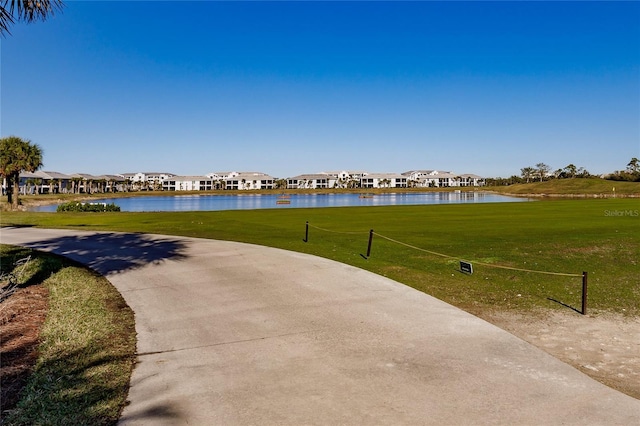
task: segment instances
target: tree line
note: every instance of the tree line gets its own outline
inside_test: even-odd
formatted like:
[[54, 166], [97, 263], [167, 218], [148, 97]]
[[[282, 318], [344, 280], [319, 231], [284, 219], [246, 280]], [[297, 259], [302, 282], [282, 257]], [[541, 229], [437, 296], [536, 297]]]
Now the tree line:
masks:
[[616, 181], [623, 181], [640, 182], [640, 160], [634, 156], [627, 165], [626, 169], [621, 171], [616, 171], [605, 178]]
[[[520, 175], [513, 175], [508, 178], [499, 177], [486, 179], [486, 184], [490, 186], [502, 186], [522, 183], [541, 182], [556, 179], [589, 178], [600, 177], [591, 174], [583, 167], [577, 167], [573, 163], [552, 172], [552, 168], [548, 165], [544, 163], [538, 163], [534, 166], [529, 166], [520, 169]], [[626, 169], [621, 171], [616, 171], [602, 177], [607, 180], [622, 181], [640, 182], [640, 160], [634, 157], [627, 165]]]

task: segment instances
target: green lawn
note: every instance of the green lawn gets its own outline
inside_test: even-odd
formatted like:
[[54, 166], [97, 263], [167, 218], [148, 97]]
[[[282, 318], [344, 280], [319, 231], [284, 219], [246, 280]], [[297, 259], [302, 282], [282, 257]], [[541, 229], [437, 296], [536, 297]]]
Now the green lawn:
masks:
[[[565, 305], [580, 309], [582, 278], [501, 269], [475, 264], [472, 276], [460, 274], [458, 259], [523, 269], [580, 275], [585, 270], [589, 275], [589, 313], [608, 311], [637, 316], [640, 312], [640, 264], [640, 201], [618, 198], [485, 204], [298, 209], [276, 209], [243, 211], [156, 213], [28, 213], [6, 212], [2, 214], [1, 224], [29, 225], [94, 230], [157, 233], [239, 241], [276, 247], [319, 255], [370, 270], [407, 284], [474, 313], [487, 309], [520, 310], [538, 308], [567, 309]], [[375, 230], [371, 258], [365, 259], [370, 228]], [[309, 242], [303, 242], [306, 220], [310, 223]], [[426, 251], [441, 253], [452, 258], [434, 255]], [[393, 243], [382, 236], [398, 241]]]
[[[640, 316], [640, 202], [636, 199], [591, 199], [510, 203], [305, 209], [282, 209], [204, 212], [156, 213], [49, 213], [3, 212], [0, 219], [2, 225], [51, 227], [90, 230], [156, 233], [240, 241], [319, 255], [385, 275], [476, 314], [498, 311], [536, 312], [549, 309], [580, 310], [583, 270], [589, 273], [589, 315], [614, 312], [630, 316]], [[114, 424], [124, 401], [135, 344], [132, 316], [113, 287], [103, 279], [52, 256], [39, 254], [39, 265], [51, 294], [51, 309], [43, 335], [40, 359], [23, 400], [9, 424]], [[23, 249], [2, 248], [3, 264], [23, 255]], [[459, 271], [459, 259], [474, 262], [474, 273], [468, 276]], [[374, 232], [370, 258], [365, 258], [371, 228]], [[570, 276], [522, 271], [517, 269], [576, 275]], [[308, 241], [304, 242], [306, 221], [310, 223]]]

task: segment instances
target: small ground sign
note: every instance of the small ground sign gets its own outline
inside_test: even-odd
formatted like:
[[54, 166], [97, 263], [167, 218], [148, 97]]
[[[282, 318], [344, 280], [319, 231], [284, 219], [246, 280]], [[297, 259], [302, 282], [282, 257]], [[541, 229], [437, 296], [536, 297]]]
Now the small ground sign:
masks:
[[469, 262], [464, 261], [460, 261], [460, 268], [461, 272], [469, 274], [472, 274], [473, 272], [473, 267], [471, 263]]

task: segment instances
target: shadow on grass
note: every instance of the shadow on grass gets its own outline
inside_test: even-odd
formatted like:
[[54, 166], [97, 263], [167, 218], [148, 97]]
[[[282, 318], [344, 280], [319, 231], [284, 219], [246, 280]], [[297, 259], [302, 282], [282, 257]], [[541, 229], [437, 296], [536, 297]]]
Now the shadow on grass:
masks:
[[[128, 387], [128, 376], [113, 370], [114, 364], [121, 364], [120, 369], [127, 369], [126, 365], [133, 362], [134, 356], [125, 354], [106, 354], [99, 350], [104, 344], [91, 344], [73, 351], [66, 351], [57, 356], [50, 357], [36, 366], [30, 377], [27, 387], [15, 409], [2, 414], [10, 424], [58, 424], [117, 425], [121, 413], [113, 407], [123, 407], [125, 402], [122, 398], [127, 394], [122, 389]], [[171, 422], [180, 419], [180, 414], [173, 407], [153, 406], [142, 413], [121, 420], [144, 419], [151, 422], [162, 420]]]
[[[139, 234], [111, 233], [97, 233], [86, 235], [76, 235], [53, 238], [29, 243], [23, 245], [29, 248], [52, 252], [66, 257], [83, 264], [105, 276], [139, 268], [149, 264], [158, 264], [169, 259], [179, 260], [185, 258], [184, 251], [184, 244], [178, 239], [155, 237]], [[41, 281], [54, 272], [53, 268], [44, 268], [43, 274], [37, 277]]]

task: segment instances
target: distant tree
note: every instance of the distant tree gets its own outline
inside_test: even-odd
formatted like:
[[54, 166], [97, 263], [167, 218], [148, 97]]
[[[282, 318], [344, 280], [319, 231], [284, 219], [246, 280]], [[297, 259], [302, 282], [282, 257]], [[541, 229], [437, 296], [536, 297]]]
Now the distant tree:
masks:
[[536, 167], [535, 172], [536, 175], [539, 179], [541, 183], [548, 175], [551, 169], [550, 166], [549, 166], [544, 163], [539, 163], [534, 167]]
[[535, 173], [535, 169], [532, 167], [526, 167], [521, 169], [521, 174], [522, 178], [527, 182], [528, 184], [533, 177]]
[[579, 167], [576, 172], [576, 177], [583, 178], [587, 178], [591, 177], [591, 174], [583, 167]]
[[616, 171], [613, 173], [606, 176], [606, 179], [620, 181], [631, 181], [640, 182], [640, 160], [634, 157], [627, 165], [626, 170], [620, 171]]
[[19, 191], [20, 173], [24, 171], [30, 172], [34, 172], [43, 166], [42, 159], [43, 151], [37, 144], [32, 144], [30, 140], [25, 140], [15, 136], [11, 136], [0, 139], [0, 176], [6, 178], [7, 182], [7, 189], [8, 201], [11, 205], [13, 209], [17, 209], [19, 204]]
[[37, 21], [44, 21], [49, 17], [54, 15], [58, 11], [63, 10], [64, 4], [62, 0], [0, 0], [0, 35], [10, 34], [9, 27], [19, 21], [30, 23]]
[[276, 179], [274, 182], [274, 189], [283, 189], [287, 187], [287, 181], [284, 179]]
[[575, 177], [577, 173], [577, 169], [575, 165], [571, 164], [570, 164], [564, 168], [563, 171], [565, 173], [565, 177], [572, 178], [574, 178]]

